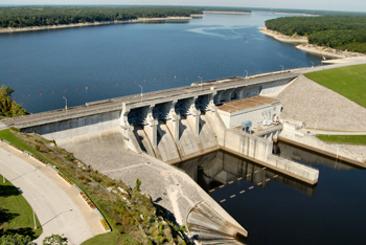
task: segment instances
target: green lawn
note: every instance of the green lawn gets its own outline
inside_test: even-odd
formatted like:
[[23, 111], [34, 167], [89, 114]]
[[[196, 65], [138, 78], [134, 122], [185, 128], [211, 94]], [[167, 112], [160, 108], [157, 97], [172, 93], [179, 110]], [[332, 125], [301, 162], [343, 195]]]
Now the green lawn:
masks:
[[366, 145], [366, 135], [317, 135], [317, 139], [318, 138], [323, 141], [330, 143], [350, 144], [357, 145]]
[[[0, 228], [2, 223], [4, 230], [13, 230], [20, 229], [18, 233], [22, 233], [21, 229], [24, 228], [32, 230], [34, 231], [33, 237], [36, 238], [42, 233], [42, 229], [40, 224], [36, 216], [33, 216], [33, 212], [32, 209], [28, 203], [24, 198], [18, 188], [14, 187], [9, 181], [5, 179], [0, 175], [0, 213], [1, 211], [0, 220]], [[37, 229], [33, 230], [34, 228], [34, 218], [35, 218]]]
[[18, 149], [29, 153], [39, 160], [45, 163], [53, 162], [51, 160], [46, 157], [38, 151], [25, 142], [14, 134], [11, 130], [11, 129], [0, 130], [0, 139], [5, 140], [11, 145]]
[[308, 78], [342, 95], [360, 105], [366, 108], [366, 64], [358, 65], [339, 68], [316, 72], [305, 74]]

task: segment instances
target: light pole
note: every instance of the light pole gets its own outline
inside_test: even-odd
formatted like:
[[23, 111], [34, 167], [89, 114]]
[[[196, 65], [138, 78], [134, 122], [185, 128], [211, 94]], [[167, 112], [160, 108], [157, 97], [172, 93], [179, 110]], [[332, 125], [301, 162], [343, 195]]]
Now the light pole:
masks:
[[202, 76], [198, 76], [198, 78], [200, 81], [201, 90], [203, 87], [203, 80]]
[[143, 94], [143, 86], [140, 84], [137, 85], [140, 87], [140, 102], [142, 102]]
[[244, 70], [245, 74], [245, 78], [249, 77], [248, 76], [248, 71], [246, 70]]
[[61, 97], [64, 99], [65, 103], [65, 111], [69, 110], [68, 109], [68, 101], [66, 97], [65, 96]]
[[35, 231], [37, 229], [37, 225], [36, 216], [34, 211], [32, 208], [32, 213], [33, 225], [35, 227], [33, 227]]

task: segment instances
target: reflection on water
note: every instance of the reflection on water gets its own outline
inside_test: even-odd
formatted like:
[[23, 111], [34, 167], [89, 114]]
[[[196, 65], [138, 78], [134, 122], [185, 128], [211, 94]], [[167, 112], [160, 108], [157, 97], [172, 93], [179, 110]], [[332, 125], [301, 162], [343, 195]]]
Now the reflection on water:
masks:
[[202, 188], [208, 192], [212, 192], [216, 190], [225, 188], [225, 186], [234, 182], [242, 182], [242, 184], [253, 185], [263, 188], [270, 184], [271, 181], [275, 181], [302, 192], [308, 195], [312, 195], [314, 191], [314, 188], [288, 177], [269, 170], [264, 167], [247, 160], [223, 151], [216, 151], [181, 163], [177, 166], [182, 169], [194, 179]]
[[309, 151], [303, 150], [287, 144], [281, 142], [277, 144], [281, 157], [288, 159], [305, 164], [311, 166], [316, 167], [320, 165], [334, 169], [343, 170], [352, 170], [356, 168], [352, 166], [332, 159], [315, 154]]

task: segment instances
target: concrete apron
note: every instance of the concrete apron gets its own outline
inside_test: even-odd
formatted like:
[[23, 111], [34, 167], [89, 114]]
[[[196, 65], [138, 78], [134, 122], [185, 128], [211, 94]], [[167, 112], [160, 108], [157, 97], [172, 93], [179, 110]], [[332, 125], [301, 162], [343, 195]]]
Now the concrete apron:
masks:
[[332, 159], [339, 160], [357, 167], [366, 168], [366, 164], [365, 162], [361, 162], [350, 158], [346, 156], [344, 156], [340, 153], [335, 152], [331, 149], [326, 150], [318, 148], [318, 147], [307, 144], [304, 142], [298, 141], [284, 136], [280, 136], [279, 135], [278, 140], [297, 147], [310, 151], [315, 152], [321, 155], [332, 158]]

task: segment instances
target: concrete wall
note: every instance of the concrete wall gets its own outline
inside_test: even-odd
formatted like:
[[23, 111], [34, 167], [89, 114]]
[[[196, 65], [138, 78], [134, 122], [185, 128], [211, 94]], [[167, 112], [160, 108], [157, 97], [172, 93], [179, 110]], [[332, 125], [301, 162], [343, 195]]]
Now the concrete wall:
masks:
[[117, 130], [121, 132], [121, 130], [119, 126], [119, 120], [110, 120], [112, 121], [107, 121], [89, 125], [87, 126], [81, 127], [77, 127], [55, 132], [43, 134], [44, 137], [48, 139], [55, 140], [59, 143], [67, 141], [78, 140], [82, 138], [100, 135], [104, 134], [104, 133], [113, 130], [111, 131], [115, 131]]
[[224, 148], [237, 153], [248, 156], [248, 157], [257, 159], [265, 162], [272, 153], [273, 145], [272, 141], [268, 140], [258, 137], [242, 133], [240, 130], [227, 130], [225, 136]]
[[[95, 127], [95, 129], [101, 129], [110, 124], [115, 125], [120, 117], [121, 111], [112, 111], [110, 112], [102, 113], [89, 116], [75, 118], [67, 120], [54, 123], [50, 123], [39, 126], [22, 129], [23, 132], [32, 132], [37, 133], [43, 135], [49, 135], [53, 133], [62, 133], [62, 131], [73, 130], [73, 132], [81, 132], [79, 133], [85, 132], [87, 133]], [[84, 128], [89, 126], [93, 126], [84, 130]]]
[[260, 93], [261, 96], [275, 97], [276, 96], [291, 83], [288, 79], [283, 79], [285, 80], [281, 80], [266, 84], [264, 84], [262, 85], [262, 89]]
[[246, 134], [242, 133], [238, 130], [227, 130], [226, 132], [224, 145], [223, 148], [235, 154], [248, 158], [248, 159], [275, 170], [303, 181], [310, 184], [316, 184], [318, 180], [319, 175], [319, 171], [313, 168], [276, 156], [272, 154], [273, 145], [272, 141], [251, 135]]

